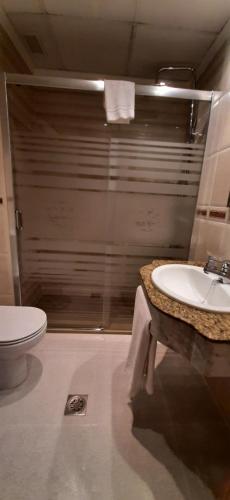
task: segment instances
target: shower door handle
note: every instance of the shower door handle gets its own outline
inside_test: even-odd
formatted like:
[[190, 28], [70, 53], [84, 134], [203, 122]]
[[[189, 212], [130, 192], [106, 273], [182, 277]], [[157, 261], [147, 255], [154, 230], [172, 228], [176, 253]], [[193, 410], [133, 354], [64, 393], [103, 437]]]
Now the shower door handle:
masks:
[[17, 230], [20, 231], [23, 229], [23, 221], [22, 212], [18, 209], [15, 210], [16, 227]]

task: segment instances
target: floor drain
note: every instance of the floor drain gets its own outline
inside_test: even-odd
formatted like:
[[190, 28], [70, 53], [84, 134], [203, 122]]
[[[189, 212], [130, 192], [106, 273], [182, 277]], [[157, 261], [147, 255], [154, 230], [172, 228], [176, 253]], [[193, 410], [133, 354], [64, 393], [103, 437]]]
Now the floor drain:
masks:
[[86, 415], [87, 403], [88, 395], [78, 394], [73, 395], [72, 394], [68, 395], [64, 413], [66, 415]]

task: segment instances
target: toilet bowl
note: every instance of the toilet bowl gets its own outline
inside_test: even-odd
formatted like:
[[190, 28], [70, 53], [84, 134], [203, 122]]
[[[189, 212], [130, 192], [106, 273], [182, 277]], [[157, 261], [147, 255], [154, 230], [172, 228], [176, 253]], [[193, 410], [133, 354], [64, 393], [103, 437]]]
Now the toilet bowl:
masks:
[[46, 331], [47, 325], [47, 317], [44, 311], [35, 307], [15, 306], [0, 306], [0, 389], [9, 389], [15, 387], [24, 381], [27, 375], [27, 361], [26, 352], [39, 342]]

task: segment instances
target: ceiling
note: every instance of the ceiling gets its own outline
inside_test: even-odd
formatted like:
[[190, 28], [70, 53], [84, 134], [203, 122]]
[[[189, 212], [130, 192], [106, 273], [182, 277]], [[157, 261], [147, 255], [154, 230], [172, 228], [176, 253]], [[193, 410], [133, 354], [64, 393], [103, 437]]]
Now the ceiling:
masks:
[[[230, 0], [88, 0], [0, 0], [0, 3], [17, 33], [21, 38], [33, 61], [35, 68], [113, 75], [123, 75], [147, 78], [154, 78], [157, 68], [163, 65], [191, 65], [197, 67], [223, 27], [230, 17]], [[36, 42], [35, 35], [41, 47], [40, 54], [36, 45], [31, 52], [28, 41]]]

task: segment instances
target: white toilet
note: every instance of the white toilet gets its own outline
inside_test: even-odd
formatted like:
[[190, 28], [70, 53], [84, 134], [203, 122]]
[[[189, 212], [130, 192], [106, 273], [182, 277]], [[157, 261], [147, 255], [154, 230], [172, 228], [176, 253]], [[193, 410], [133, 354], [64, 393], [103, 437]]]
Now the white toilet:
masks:
[[24, 381], [27, 375], [27, 363], [26, 352], [39, 342], [46, 331], [47, 325], [47, 317], [44, 311], [35, 307], [15, 306], [0, 306], [0, 389], [7, 389], [15, 387]]

